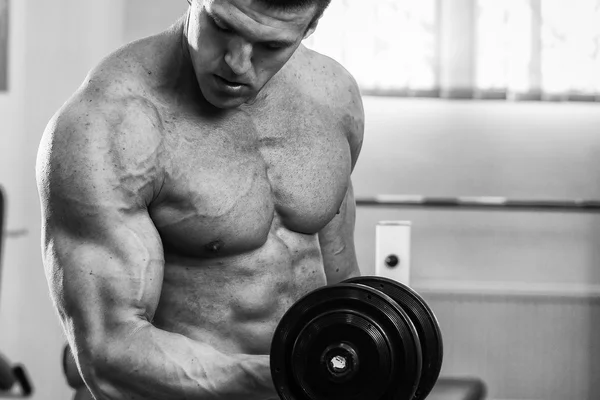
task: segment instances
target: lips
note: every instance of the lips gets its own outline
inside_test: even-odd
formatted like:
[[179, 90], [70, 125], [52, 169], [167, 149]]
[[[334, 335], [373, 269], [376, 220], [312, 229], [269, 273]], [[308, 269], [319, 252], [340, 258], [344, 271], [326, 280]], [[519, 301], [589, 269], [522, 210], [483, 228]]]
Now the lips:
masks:
[[245, 86], [245, 84], [240, 82], [234, 81], [229, 80], [224, 78], [220, 76], [215, 74], [215, 77], [221, 82], [229, 86]]

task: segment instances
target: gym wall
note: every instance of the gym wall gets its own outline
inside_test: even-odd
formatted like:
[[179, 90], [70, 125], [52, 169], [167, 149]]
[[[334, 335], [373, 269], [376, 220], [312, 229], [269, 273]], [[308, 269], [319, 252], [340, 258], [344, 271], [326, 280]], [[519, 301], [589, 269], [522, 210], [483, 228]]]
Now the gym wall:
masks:
[[[600, 355], [600, 337], [595, 333], [600, 327], [600, 245], [600, 215], [517, 212], [371, 208], [358, 209], [356, 236], [357, 254], [364, 273], [374, 273], [374, 227], [378, 220], [406, 220], [412, 222], [411, 270], [413, 287], [420, 291], [438, 315], [445, 339], [445, 360], [441, 376], [478, 376], [487, 383], [491, 399], [595, 399], [600, 392], [600, 369], [596, 361]], [[524, 103], [364, 98], [367, 125], [362, 155], [354, 174], [356, 196], [370, 196], [383, 193], [421, 194], [431, 196], [499, 196], [547, 199], [600, 198], [600, 172], [597, 161], [600, 154], [600, 104]]]
[[41, 260], [40, 241], [40, 209], [35, 179], [35, 159], [40, 138], [47, 123], [53, 114], [83, 81], [88, 70], [109, 52], [122, 44], [123, 22], [123, 0], [52, 0], [10, 0], [9, 47], [9, 91], [0, 93], [0, 182], [7, 196], [6, 221], [9, 236], [5, 238], [2, 261], [3, 269], [0, 296], [0, 349], [11, 361], [25, 364], [35, 387], [34, 400], [66, 400], [72, 398], [72, 392], [65, 383], [61, 369], [61, 351], [64, 344], [64, 337], [56, 314], [51, 305]]

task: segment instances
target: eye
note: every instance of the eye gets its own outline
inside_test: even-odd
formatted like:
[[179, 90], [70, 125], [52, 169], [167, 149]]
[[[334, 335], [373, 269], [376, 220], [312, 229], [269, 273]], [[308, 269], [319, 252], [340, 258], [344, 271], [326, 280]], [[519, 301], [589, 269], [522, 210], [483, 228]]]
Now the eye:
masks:
[[281, 50], [285, 47], [281, 45], [276, 43], [264, 43], [263, 42], [262, 47], [269, 51], [273, 51], [273, 52]]
[[231, 30], [225, 27], [220, 25], [213, 19], [211, 19], [212, 25], [219, 31], [226, 33], [230, 33], [231, 31]]
[[217, 29], [222, 32], [228, 33], [232, 31], [226, 28], [222, 27], [221, 27], [217, 25], [216, 24]]

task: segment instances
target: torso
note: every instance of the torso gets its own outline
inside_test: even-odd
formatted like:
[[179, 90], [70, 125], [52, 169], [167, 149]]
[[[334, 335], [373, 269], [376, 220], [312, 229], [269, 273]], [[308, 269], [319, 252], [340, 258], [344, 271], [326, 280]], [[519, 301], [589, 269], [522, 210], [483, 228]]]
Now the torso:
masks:
[[153, 199], [148, 208], [150, 216], [162, 240], [165, 259], [163, 286], [153, 324], [162, 329], [207, 342], [221, 351], [268, 355], [273, 331], [284, 312], [297, 300], [309, 291], [327, 283], [317, 234], [336, 216], [348, 188], [351, 166], [351, 155], [347, 135], [339, 121], [343, 117], [338, 110], [324, 106], [328, 101], [315, 101], [310, 87], [291, 84], [271, 98], [267, 105], [255, 111], [240, 110], [224, 119], [208, 119], [200, 117], [184, 104], [170, 104], [157, 93], [147, 90], [144, 98], [153, 105], [160, 120], [161, 150], [158, 158], [161, 168], [160, 194]]

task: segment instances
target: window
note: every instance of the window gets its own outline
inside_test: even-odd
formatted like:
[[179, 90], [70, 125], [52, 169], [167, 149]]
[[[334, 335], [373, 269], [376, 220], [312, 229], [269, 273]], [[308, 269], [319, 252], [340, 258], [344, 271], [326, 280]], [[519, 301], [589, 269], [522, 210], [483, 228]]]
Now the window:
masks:
[[352, 0], [334, 0], [321, 21], [315, 34], [305, 41], [306, 45], [339, 61], [355, 76], [363, 93], [368, 95], [437, 96], [452, 98], [479, 98], [549, 100], [577, 100], [600, 101], [600, 0], [374, 0], [367, 2]]
[[380, 94], [414, 94], [431, 92], [437, 88], [437, 42], [436, 0], [379, 0], [375, 1], [333, 0], [323, 16], [315, 33], [305, 41], [305, 45], [337, 60], [349, 70], [358, 81], [363, 93]]

